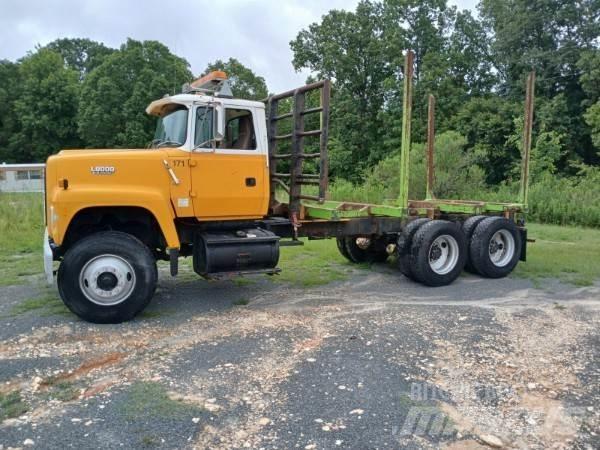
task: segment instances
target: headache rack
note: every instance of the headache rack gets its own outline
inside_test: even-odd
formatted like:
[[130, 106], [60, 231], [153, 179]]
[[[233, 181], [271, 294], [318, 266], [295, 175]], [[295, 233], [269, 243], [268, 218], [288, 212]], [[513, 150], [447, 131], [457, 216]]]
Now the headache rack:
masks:
[[[268, 117], [268, 131], [270, 179], [270, 193], [269, 212], [273, 215], [288, 215], [295, 218], [301, 212], [302, 200], [310, 200], [321, 204], [325, 201], [328, 184], [328, 157], [327, 148], [329, 123], [330, 83], [328, 79], [303, 86], [297, 89], [271, 96], [267, 99]], [[305, 152], [305, 138], [319, 136], [318, 151]], [[319, 127], [306, 130], [305, 126], [307, 117], [313, 117], [319, 113]], [[307, 105], [307, 94], [314, 91], [319, 91], [319, 105]], [[318, 195], [307, 195], [302, 192], [302, 185], [318, 185]], [[307, 173], [304, 168], [307, 160], [318, 160], [316, 173]], [[287, 204], [277, 200], [278, 188], [286, 192], [289, 198]], [[285, 153], [279, 152], [279, 145], [283, 140], [292, 143]], [[292, 119], [290, 129], [285, 131], [279, 126], [284, 119]], [[289, 171], [282, 171], [283, 162], [289, 167]], [[286, 112], [281, 111], [284, 102], [288, 108]]]

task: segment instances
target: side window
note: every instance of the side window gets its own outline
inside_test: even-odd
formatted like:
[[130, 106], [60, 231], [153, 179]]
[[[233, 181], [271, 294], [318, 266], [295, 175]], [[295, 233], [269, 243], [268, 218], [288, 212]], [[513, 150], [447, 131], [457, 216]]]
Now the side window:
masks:
[[213, 109], [210, 107], [198, 107], [196, 110], [195, 131], [194, 140], [194, 148], [211, 148], [213, 136]]
[[226, 108], [226, 124], [224, 144], [220, 147], [227, 149], [242, 150], [256, 150], [256, 140], [252, 114], [250, 110], [240, 109]]

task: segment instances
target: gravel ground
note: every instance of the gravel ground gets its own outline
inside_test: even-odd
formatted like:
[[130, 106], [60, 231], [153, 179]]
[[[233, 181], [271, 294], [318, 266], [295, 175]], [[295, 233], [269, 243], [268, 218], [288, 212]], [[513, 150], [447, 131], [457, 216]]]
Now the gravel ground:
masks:
[[306, 449], [339, 448], [373, 449], [402, 448], [600, 448], [600, 326], [600, 286], [577, 288], [549, 280], [540, 289], [521, 279], [486, 280], [467, 275], [445, 288], [426, 288], [411, 282], [384, 265], [368, 270], [359, 270], [347, 281], [309, 289], [294, 288], [262, 277], [245, 282], [172, 280], [163, 273], [156, 296], [144, 316], [127, 324], [103, 326], [88, 324], [66, 314], [36, 309], [14, 315], [15, 306], [43, 292], [37, 285], [0, 287], [0, 393], [19, 392], [27, 411], [0, 424], [0, 448], [225, 448]]

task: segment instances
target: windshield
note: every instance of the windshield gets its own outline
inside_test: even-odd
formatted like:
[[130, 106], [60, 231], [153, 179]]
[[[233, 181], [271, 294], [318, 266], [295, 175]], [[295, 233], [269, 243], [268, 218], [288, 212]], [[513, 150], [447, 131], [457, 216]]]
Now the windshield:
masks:
[[180, 146], [185, 143], [187, 134], [187, 128], [188, 108], [182, 105], [172, 105], [170, 112], [159, 118], [157, 125], [155, 134], [152, 143], [154, 147], [169, 146]]

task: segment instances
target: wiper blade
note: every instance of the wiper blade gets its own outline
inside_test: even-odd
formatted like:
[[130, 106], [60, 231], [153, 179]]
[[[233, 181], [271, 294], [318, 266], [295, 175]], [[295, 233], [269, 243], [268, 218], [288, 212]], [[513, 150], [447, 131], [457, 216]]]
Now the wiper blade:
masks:
[[175, 141], [165, 140], [164, 141], [158, 140], [159, 141], [153, 144], [158, 148], [159, 147], [161, 147], [166, 145], [171, 146], [181, 146], [183, 143]]

